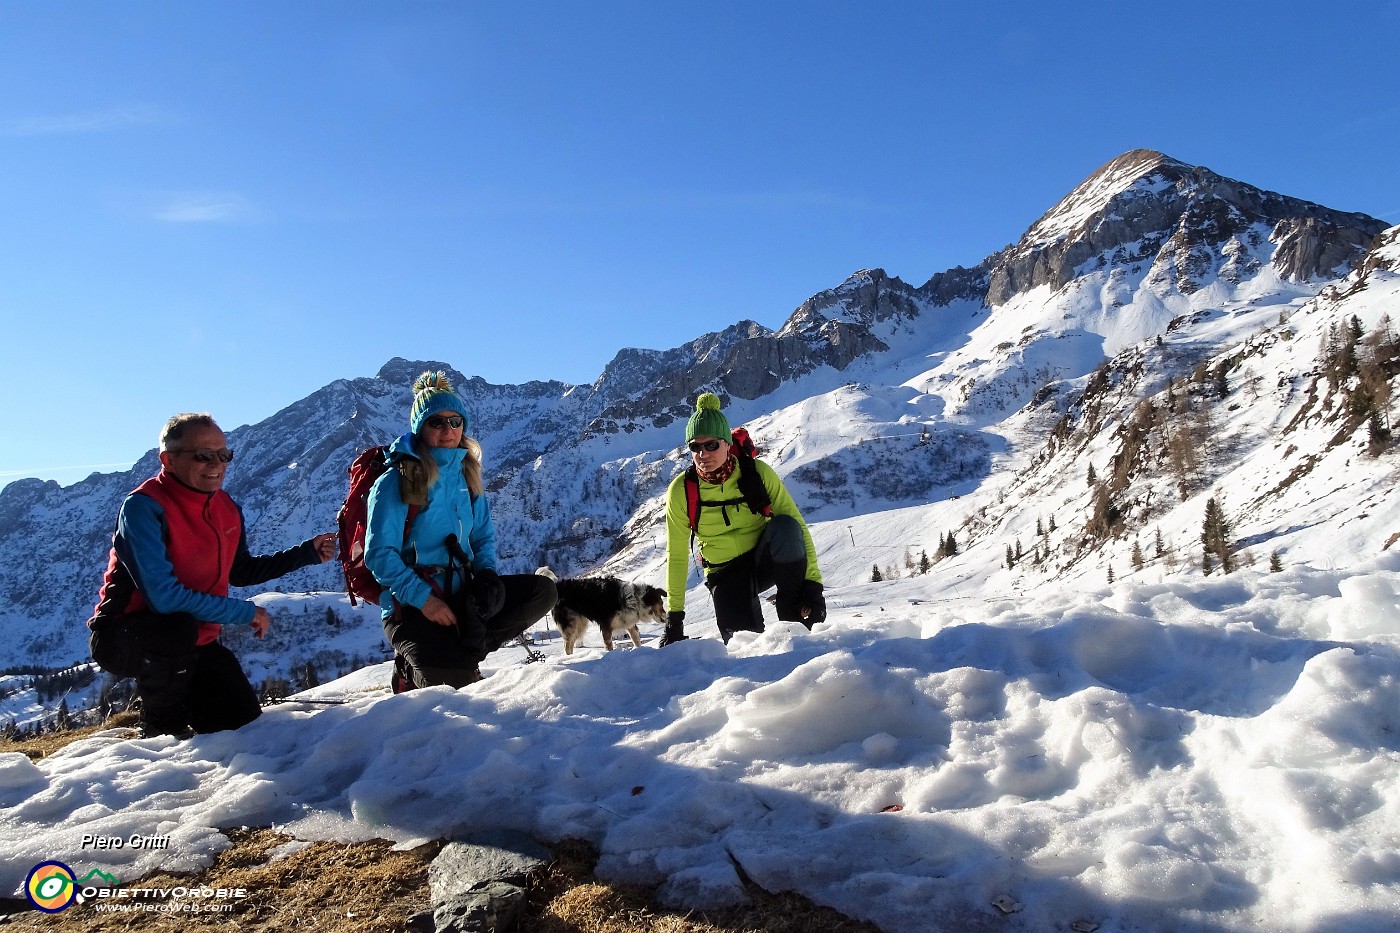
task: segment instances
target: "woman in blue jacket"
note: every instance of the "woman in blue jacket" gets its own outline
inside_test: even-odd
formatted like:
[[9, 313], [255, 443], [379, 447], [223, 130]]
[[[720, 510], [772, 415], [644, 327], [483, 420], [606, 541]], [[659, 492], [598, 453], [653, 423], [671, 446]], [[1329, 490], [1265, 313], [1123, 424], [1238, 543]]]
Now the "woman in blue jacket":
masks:
[[488, 653], [511, 641], [552, 609], [557, 599], [553, 582], [542, 575], [498, 575], [495, 533], [487, 497], [483, 494], [480, 445], [467, 434], [470, 421], [464, 405], [442, 372], [425, 372], [415, 381], [409, 431], [390, 446], [391, 467], [374, 483], [368, 502], [364, 563], [385, 589], [380, 601], [386, 636], [396, 653], [394, 691], [443, 684], [458, 688], [481, 679], [479, 665]]

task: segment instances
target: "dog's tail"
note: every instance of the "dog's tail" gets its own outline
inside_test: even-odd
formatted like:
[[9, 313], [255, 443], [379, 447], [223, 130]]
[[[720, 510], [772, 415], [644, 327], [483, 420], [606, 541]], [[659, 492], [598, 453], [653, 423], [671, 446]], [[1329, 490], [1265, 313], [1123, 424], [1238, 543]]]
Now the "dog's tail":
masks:
[[540, 566], [535, 572], [535, 574], [546, 577], [557, 583], [558, 579], [557, 575], [547, 566]]

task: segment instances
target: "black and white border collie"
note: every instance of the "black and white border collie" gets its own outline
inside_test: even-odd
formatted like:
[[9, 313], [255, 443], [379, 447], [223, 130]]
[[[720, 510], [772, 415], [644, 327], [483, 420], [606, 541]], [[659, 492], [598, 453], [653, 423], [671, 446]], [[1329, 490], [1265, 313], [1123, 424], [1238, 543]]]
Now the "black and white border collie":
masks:
[[563, 636], [566, 654], [571, 654], [586, 632], [590, 620], [599, 626], [607, 651], [614, 650], [614, 634], [627, 632], [636, 648], [642, 645], [637, 625], [644, 621], [666, 623], [665, 591], [653, 586], [636, 584], [611, 576], [560, 579], [547, 567], [541, 567], [535, 572], [555, 580], [559, 599], [552, 611], [553, 620]]

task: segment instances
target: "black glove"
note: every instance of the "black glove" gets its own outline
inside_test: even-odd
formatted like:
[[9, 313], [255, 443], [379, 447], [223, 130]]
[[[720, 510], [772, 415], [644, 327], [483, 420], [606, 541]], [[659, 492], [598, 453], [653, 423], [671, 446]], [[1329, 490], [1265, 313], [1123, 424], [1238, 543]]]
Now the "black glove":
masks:
[[466, 653], [473, 661], [478, 662], [486, 657], [486, 631], [484, 623], [485, 618], [481, 613], [480, 586], [474, 581], [463, 581], [461, 585], [453, 590], [447, 600], [457, 618], [456, 630], [461, 643]]
[[663, 647], [689, 638], [684, 633], [684, 621], [685, 615], [684, 611], [673, 611], [668, 614], [668, 618], [663, 636], [659, 645]]
[[827, 616], [827, 610], [823, 592], [823, 583], [808, 580], [803, 582], [801, 601], [803, 617], [802, 622], [809, 630], [815, 625], [825, 621]]
[[496, 615], [504, 607], [506, 595], [504, 582], [495, 570], [487, 569], [476, 573], [473, 584], [474, 597], [482, 621], [488, 620]]

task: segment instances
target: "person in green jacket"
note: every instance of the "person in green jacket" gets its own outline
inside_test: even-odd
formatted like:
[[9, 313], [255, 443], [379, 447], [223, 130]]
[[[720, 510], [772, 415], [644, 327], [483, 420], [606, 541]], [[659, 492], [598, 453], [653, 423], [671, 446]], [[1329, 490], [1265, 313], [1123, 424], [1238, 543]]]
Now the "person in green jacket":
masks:
[[[773, 469], [763, 461], [740, 455], [718, 397], [706, 392], [697, 399], [695, 411], [687, 422], [685, 437], [692, 458], [698, 496], [696, 525], [693, 540], [699, 544], [699, 559], [713, 603], [719, 632], [726, 644], [735, 631], [765, 631], [759, 595], [776, 585], [776, 608], [779, 621], [800, 621], [809, 628], [827, 617], [822, 580], [811, 535], [794, 501]], [[692, 536], [685, 472], [669, 484], [666, 509], [668, 621], [661, 645], [684, 640], [684, 603]], [[755, 470], [768, 500], [768, 509], [755, 509], [740, 488], [748, 470]]]

